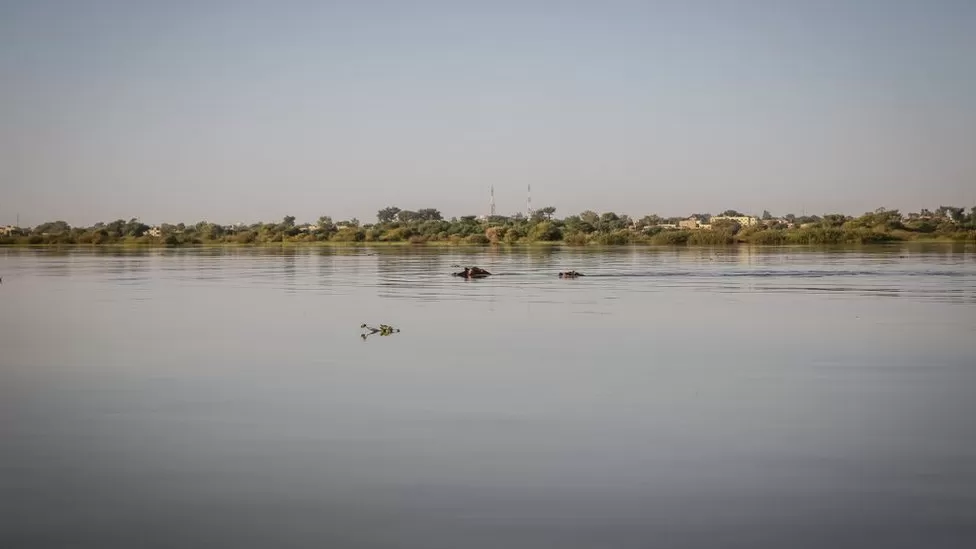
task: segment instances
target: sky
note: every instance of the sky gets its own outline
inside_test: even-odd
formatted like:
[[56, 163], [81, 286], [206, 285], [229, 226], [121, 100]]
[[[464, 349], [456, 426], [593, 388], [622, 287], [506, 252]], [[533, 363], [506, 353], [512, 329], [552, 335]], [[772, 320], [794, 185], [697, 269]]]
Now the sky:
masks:
[[555, 206], [558, 216], [587, 211], [674, 215], [735, 209], [750, 213], [860, 213], [880, 207], [907, 209], [976, 205], [976, 3], [970, 0], [724, 1], [448, 1], [198, 1], [0, 0], [0, 224], [34, 225], [57, 218], [78, 225], [134, 216], [147, 223], [272, 221], [289, 214], [308, 222], [322, 215], [373, 221], [380, 207], [438, 208], [446, 217], [487, 213], [489, 186], [494, 186], [498, 214], [524, 211], [528, 184], [534, 207]]

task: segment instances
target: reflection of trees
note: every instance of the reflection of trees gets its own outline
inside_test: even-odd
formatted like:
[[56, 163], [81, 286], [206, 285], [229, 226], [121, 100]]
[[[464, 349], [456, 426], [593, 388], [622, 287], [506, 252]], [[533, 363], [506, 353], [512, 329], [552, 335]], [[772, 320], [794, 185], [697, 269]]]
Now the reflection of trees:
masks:
[[[150, 280], [151, 258], [147, 252], [121, 252], [112, 254], [99, 254], [104, 257], [96, 262], [96, 272], [110, 275], [113, 279], [130, 283], [141, 283]], [[107, 260], [104, 256], [108, 256]]]
[[279, 254], [282, 267], [282, 271], [286, 292], [291, 293], [295, 290], [296, 266], [299, 251], [295, 248], [289, 248], [283, 247], [278, 249]]
[[73, 259], [66, 254], [46, 254], [40, 258], [39, 273], [43, 276], [71, 276]]
[[421, 248], [408, 248], [401, 250], [379, 252], [375, 257], [376, 261], [376, 271], [380, 283], [404, 281], [409, 279], [408, 274], [414, 276], [435, 275], [439, 273], [450, 275], [450, 264], [447, 254], [438, 250], [432, 250]]
[[758, 263], [762, 263], [762, 259], [757, 252], [757, 248], [750, 246], [739, 246], [735, 248], [736, 252], [735, 254], [736, 262], [741, 265], [753, 265]]
[[89, 250], [85, 250], [86, 252], [90, 251], [94, 255], [100, 257], [124, 257], [143, 258], [155, 255], [154, 250], [137, 248], [133, 249], [114, 247], [93, 247]]
[[316, 272], [321, 283], [326, 284], [330, 283], [330, 280], [334, 275], [336, 271], [335, 258], [335, 253], [333, 249], [329, 248], [320, 248], [315, 250], [313, 254], [316, 265]]

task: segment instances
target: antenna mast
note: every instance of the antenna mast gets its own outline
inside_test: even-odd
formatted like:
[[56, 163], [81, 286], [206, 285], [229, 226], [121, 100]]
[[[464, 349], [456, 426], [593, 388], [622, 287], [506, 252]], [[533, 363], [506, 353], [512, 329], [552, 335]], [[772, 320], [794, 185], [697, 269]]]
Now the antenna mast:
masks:
[[527, 191], [527, 217], [531, 217], [532, 216], [531, 193], [531, 184], [528, 184]]
[[489, 216], [492, 217], [496, 216], [496, 211], [494, 193], [494, 189], [493, 184], [490, 188], [490, 199]]

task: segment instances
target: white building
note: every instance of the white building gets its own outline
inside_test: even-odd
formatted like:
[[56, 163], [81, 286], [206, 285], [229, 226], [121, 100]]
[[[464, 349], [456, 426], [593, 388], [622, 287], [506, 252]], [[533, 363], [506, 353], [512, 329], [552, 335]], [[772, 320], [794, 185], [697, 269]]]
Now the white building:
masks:
[[752, 216], [712, 216], [710, 221], [713, 223], [717, 221], [732, 221], [737, 223], [741, 227], [749, 227], [757, 225], [759, 222], [759, 218]]

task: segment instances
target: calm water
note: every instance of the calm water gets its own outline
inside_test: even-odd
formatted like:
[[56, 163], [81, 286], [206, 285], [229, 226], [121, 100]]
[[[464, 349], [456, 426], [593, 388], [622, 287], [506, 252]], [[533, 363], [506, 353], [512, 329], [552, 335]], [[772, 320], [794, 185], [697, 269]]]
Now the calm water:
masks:
[[[944, 245], [825, 252], [791, 249], [561, 251], [292, 249], [174, 250], [145, 252], [0, 250], [0, 548], [449, 548], [976, 547], [976, 252]], [[498, 276], [470, 282], [448, 276], [454, 263], [481, 265]], [[399, 326], [400, 334], [359, 338], [362, 322]], [[592, 276], [560, 281], [555, 272], [573, 268]]]

